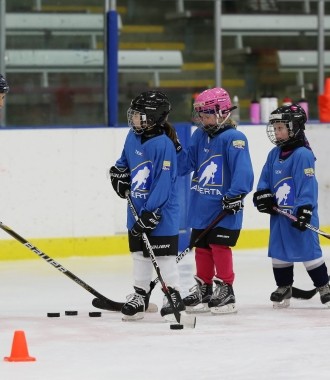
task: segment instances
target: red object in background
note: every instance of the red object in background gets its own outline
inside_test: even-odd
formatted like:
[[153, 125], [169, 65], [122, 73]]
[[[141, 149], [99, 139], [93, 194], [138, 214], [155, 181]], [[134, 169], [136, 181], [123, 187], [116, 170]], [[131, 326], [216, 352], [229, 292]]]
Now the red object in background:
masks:
[[330, 122], [330, 93], [328, 94], [323, 94], [318, 96], [318, 100], [319, 116], [320, 122]]
[[326, 78], [324, 92], [325, 93], [318, 96], [318, 100], [319, 116], [320, 122], [330, 122], [330, 78]]

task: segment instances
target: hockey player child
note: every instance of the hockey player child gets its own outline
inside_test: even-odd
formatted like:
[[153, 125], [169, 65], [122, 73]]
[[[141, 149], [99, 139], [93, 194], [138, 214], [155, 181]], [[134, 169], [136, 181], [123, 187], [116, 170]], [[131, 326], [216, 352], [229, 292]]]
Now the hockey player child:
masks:
[[[276, 145], [269, 153], [261, 174], [253, 200], [259, 212], [271, 214], [270, 219], [270, 234], [268, 256], [272, 258], [273, 274], [278, 288], [271, 294], [270, 299], [275, 307], [289, 307], [292, 291], [292, 286], [294, 279], [294, 262], [303, 262], [306, 269], [315, 286], [319, 291], [322, 304], [327, 304], [330, 308], [330, 293], [328, 273], [322, 254], [317, 233], [305, 228], [305, 223], [310, 223], [318, 227], [318, 185], [315, 176], [315, 157], [308, 143], [304, 132], [307, 119], [305, 111], [297, 103], [292, 105], [279, 107], [271, 113], [267, 130], [267, 134], [271, 142]], [[277, 214], [273, 211], [274, 206], [293, 214], [297, 217], [297, 221], [292, 223], [289, 219]]]
[[5, 97], [6, 95], [9, 91], [9, 87], [7, 82], [3, 76], [3, 75], [0, 74], [0, 110], [4, 105]]
[[[134, 288], [135, 292], [127, 297], [127, 301], [122, 308], [123, 320], [134, 320], [143, 318], [145, 311], [148, 307], [150, 294], [150, 283], [154, 274], [152, 263], [141, 237], [143, 232], [147, 234], [162, 274], [177, 310], [182, 312], [185, 308], [178, 289], [179, 281], [178, 270], [176, 264], [176, 257], [178, 253], [179, 211], [177, 180], [177, 160], [176, 153], [173, 143], [177, 143], [176, 132], [167, 121], [171, 105], [166, 95], [158, 91], [150, 91], [142, 93], [133, 100], [127, 112], [128, 124], [131, 128], [127, 136], [121, 156], [110, 170], [110, 175], [113, 187], [120, 197], [125, 198], [125, 192], [129, 190], [134, 205], [140, 217], [136, 223], [128, 208], [127, 220], [129, 247], [132, 254], [133, 262]], [[165, 319], [171, 320], [172, 308], [164, 296], [164, 304], [160, 312]]]
[[[198, 128], [194, 131], [188, 148], [178, 153], [178, 167], [179, 175], [185, 175], [193, 172], [191, 183], [190, 205], [188, 219], [192, 226], [191, 242], [194, 242], [204, 229], [225, 209], [228, 214], [208, 234], [197, 243], [195, 251], [196, 273], [195, 277], [196, 283], [195, 287], [190, 289], [192, 293], [183, 299], [187, 312], [199, 312], [210, 311], [214, 314], [236, 313], [236, 303], [233, 288], [234, 277], [232, 252], [231, 247], [235, 246], [242, 226], [244, 197], [253, 189], [253, 172], [246, 135], [236, 129], [236, 124], [230, 117], [233, 108], [228, 92], [222, 88], [212, 88], [204, 91], [196, 97], [194, 105], [193, 119]], [[215, 286], [213, 292], [213, 281]]]

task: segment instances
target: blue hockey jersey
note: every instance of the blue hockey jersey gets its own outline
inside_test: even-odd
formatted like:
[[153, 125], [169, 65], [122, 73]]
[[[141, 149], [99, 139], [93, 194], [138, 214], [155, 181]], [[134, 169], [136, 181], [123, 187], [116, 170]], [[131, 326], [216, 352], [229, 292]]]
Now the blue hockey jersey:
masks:
[[[269, 153], [257, 186], [257, 190], [269, 189], [275, 196], [278, 207], [290, 213], [296, 214], [298, 206], [309, 205], [313, 206], [311, 224], [317, 227], [319, 226], [317, 201], [318, 197], [318, 185], [315, 176], [315, 158], [312, 151], [304, 147], [297, 148], [293, 152], [286, 160], [280, 160], [280, 148], [275, 147]], [[318, 235], [314, 232], [310, 230], [300, 231], [292, 227], [289, 219], [280, 215], [271, 215], [270, 222], [270, 238], [269, 243], [268, 256], [285, 261], [292, 262], [300, 262], [312, 260], [321, 257], [322, 253], [320, 248]]]
[[[177, 163], [176, 152], [172, 141], [164, 134], [157, 136], [146, 141], [142, 144], [140, 136], [129, 130], [124, 146], [121, 157], [116, 161], [116, 166], [121, 167], [129, 167], [131, 175], [131, 197], [134, 205], [139, 215], [144, 210], [153, 212], [158, 209], [161, 216], [161, 220], [158, 226], [151, 234], [153, 236], [171, 236], [178, 235], [179, 231], [179, 207], [177, 185]], [[130, 231], [135, 222], [129, 207], [127, 213], [127, 227]]]
[[[178, 155], [178, 169], [179, 175], [185, 175], [193, 172], [190, 191], [190, 203], [188, 219], [193, 229], [204, 229], [215, 219], [222, 210], [222, 200], [223, 196], [233, 197], [243, 194], [247, 194], [252, 190], [253, 184], [253, 171], [246, 136], [241, 132], [233, 128], [229, 128], [212, 138], [205, 132], [200, 129], [195, 130], [193, 134], [188, 148], [181, 151]], [[240, 212], [234, 215], [229, 215], [215, 226], [236, 230], [241, 229], [242, 223], [243, 213]]]

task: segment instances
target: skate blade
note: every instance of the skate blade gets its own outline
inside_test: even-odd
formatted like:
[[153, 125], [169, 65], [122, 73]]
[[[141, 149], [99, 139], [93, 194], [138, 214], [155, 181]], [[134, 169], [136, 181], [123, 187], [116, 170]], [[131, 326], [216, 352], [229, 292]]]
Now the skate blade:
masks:
[[273, 301], [273, 308], [275, 309], [279, 309], [288, 308], [290, 305], [290, 299], [286, 299], [281, 302], [277, 302]]
[[238, 311], [235, 304], [231, 303], [233, 304], [224, 305], [224, 306], [211, 307], [210, 310], [213, 315], [231, 314], [236, 313]]
[[195, 306], [192, 307], [186, 306], [186, 313], [189, 314], [194, 314], [205, 313], [210, 312], [210, 308], [209, 308], [207, 303], [203, 304], [199, 304]]
[[143, 319], [144, 317], [144, 312], [139, 312], [132, 316], [124, 315], [123, 313], [122, 320], [122, 321], [127, 322], [131, 322], [132, 320], [132, 322]]
[[[196, 317], [191, 315], [187, 315], [186, 312], [182, 311], [184, 312], [180, 312], [180, 319], [179, 323], [183, 325], [184, 325], [185, 328], [195, 328], [196, 322]], [[168, 314], [163, 317], [166, 322], [175, 323], [177, 323], [177, 321], [174, 314]]]

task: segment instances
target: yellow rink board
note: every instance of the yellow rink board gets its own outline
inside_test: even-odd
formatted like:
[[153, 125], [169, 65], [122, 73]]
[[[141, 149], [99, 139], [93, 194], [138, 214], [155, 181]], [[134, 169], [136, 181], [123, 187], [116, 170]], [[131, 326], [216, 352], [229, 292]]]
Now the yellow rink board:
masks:
[[[51, 258], [55, 258], [77, 256], [100, 256], [129, 254], [127, 234], [113, 236], [97, 237], [65, 238], [32, 239], [24, 238], [31, 243], [38, 249]], [[0, 240], [0, 260], [38, 259], [38, 255], [14, 239], [9, 239], [5, 240]], [[263, 248], [267, 249], [269, 234], [269, 229], [255, 230], [248, 230], [246, 229], [241, 231], [238, 243], [234, 249], [257, 249]], [[330, 245], [330, 240], [320, 236], [320, 241], [321, 245]], [[330, 226], [320, 228], [329, 234]]]

